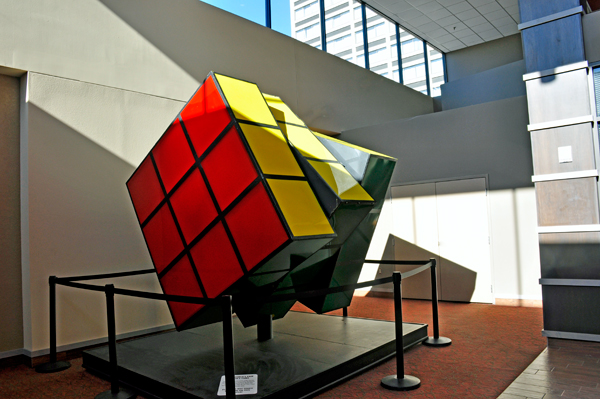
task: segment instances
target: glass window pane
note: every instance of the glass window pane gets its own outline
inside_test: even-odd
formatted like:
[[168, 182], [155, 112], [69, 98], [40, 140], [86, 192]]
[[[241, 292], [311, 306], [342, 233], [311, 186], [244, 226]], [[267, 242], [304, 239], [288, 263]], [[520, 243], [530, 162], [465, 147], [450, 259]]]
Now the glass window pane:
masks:
[[202, 0], [204, 2], [249, 20], [264, 26], [266, 25], [266, 19], [265, 0]]
[[[320, 8], [318, 0], [303, 3], [298, 6], [293, 6], [293, 2], [290, 12], [291, 24], [291, 34], [293, 38], [317, 48], [321, 48]], [[272, 4], [284, 2], [280, 0], [271, 0]]]
[[351, 30], [354, 36], [354, 42], [355, 44], [353, 48], [354, 60], [355, 64], [364, 68], [365, 66], [363, 43], [364, 39], [363, 35], [362, 12], [362, 8], [360, 3], [357, 0], [353, 1], [351, 6], [354, 10], [353, 21], [351, 26]]
[[441, 91], [440, 86], [445, 82], [444, 73], [444, 68], [442, 54], [438, 51], [432, 48], [428, 44], [429, 62], [430, 66], [429, 72], [430, 78], [431, 96], [434, 97], [441, 95]]
[[271, 25], [272, 29], [288, 36], [291, 36], [291, 24], [292, 20], [290, 12], [290, 2], [286, 1], [274, 0], [270, 0], [271, 4]]
[[401, 50], [402, 60], [403, 84], [418, 91], [427, 93], [427, 87], [424, 55], [423, 50], [423, 41], [400, 29]]
[[[397, 26], [381, 16], [380, 18], [372, 18], [367, 24], [367, 29], [369, 56], [369, 64], [371, 70], [379, 74], [393, 79], [392, 70], [397, 69], [397, 65], [393, 65], [393, 61], [397, 60], [396, 37], [395, 30]], [[367, 8], [373, 15], [377, 15], [371, 10]], [[367, 16], [371, 15], [367, 12]]]
[[595, 98], [596, 102], [596, 106], [597, 116], [600, 116], [600, 67], [597, 67], [593, 69], [594, 91]]
[[325, 8], [326, 11], [336, 6], [345, 1], [346, 0], [324, 0], [324, 4]]

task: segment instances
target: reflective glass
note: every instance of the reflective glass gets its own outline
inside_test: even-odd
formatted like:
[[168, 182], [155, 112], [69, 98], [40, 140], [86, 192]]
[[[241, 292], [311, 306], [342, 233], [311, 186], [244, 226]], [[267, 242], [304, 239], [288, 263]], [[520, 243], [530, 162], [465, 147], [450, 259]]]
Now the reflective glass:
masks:
[[352, 62], [355, 64], [364, 68], [365, 67], [364, 52], [363, 44], [364, 38], [363, 34], [362, 13], [362, 8], [360, 3], [356, 1], [353, 1], [351, 6], [353, 9], [353, 16], [352, 20], [351, 31], [354, 36], [353, 58]]
[[265, 0], [201, 0], [204, 2], [244, 18], [264, 26], [266, 25], [266, 19]]
[[429, 70], [431, 90], [431, 96], [434, 97], [441, 95], [441, 91], [440, 87], [445, 81], [444, 75], [444, 71], [443, 58], [442, 53], [432, 48], [428, 44], [427, 48], [429, 53], [429, 64], [430, 70]]
[[400, 30], [401, 50], [402, 60], [403, 84], [416, 90], [427, 94], [427, 88], [425, 64], [423, 49], [423, 42], [421, 39], [417, 38], [401, 29]]
[[352, 26], [353, 20], [352, 15], [352, 8], [349, 3], [344, 4], [340, 7], [340, 2], [336, 0], [330, 0], [325, 2], [326, 18], [325, 22], [327, 43], [327, 52], [335, 55], [341, 58], [347, 58], [353, 55], [354, 49], [354, 41], [352, 37]]
[[397, 59], [396, 36], [396, 25], [383, 17], [379, 16], [367, 7], [367, 16], [368, 20], [367, 29], [369, 57], [369, 66], [371, 70], [383, 76], [393, 79], [392, 70], [397, 68], [397, 63], [393, 62]]
[[291, 36], [291, 22], [292, 20], [290, 12], [290, 1], [270, 0], [271, 6], [271, 28], [274, 30], [286, 35], [287, 36]]
[[[318, 0], [313, 0], [298, 5], [288, 2], [290, 5], [289, 15], [290, 23], [291, 36], [296, 39], [317, 48], [321, 48], [320, 6]], [[285, 1], [280, 0], [274, 1], [272, 0], [272, 4]]]

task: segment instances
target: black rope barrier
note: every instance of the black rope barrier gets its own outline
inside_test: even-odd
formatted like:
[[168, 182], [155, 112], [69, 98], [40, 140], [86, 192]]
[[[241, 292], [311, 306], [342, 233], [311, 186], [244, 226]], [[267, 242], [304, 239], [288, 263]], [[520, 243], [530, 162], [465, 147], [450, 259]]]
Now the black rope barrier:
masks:
[[[117, 288], [110, 284], [103, 286], [76, 282], [81, 281], [132, 276], [154, 273], [154, 268], [133, 271], [57, 278], [56, 276], [49, 277], [50, 293], [50, 361], [35, 368], [39, 372], [58, 372], [70, 367], [70, 362], [57, 362], [56, 354], [56, 284], [75, 288], [105, 293], [107, 305], [109, 351], [111, 390], [104, 392], [96, 397], [97, 399], [121, 396], [125, 398], [133, 397], [125, 390], [118, 390], [118, 369], [116, 357], [116, 334], [114, 304], [114, 295], [120, 295], [150, 299], [215, 306], [221, 306], [223, 318], [223, 331], [226, 395], [226, 399], [235, 399], [234, 346], [232, 320], [232, 297], [228, 295], [217, 298], [206, 298], [164, 294]], [[387, 382], [382, 381], [383, 386], [390, 389], [402, 390], [419, 388], [420, 381], [416, 386], [406, 382], [417, 377], [404, 376], [401, 286], [401, 281], [422, 272], [427, 269], [431, 269], [434, 337], [428, 337], [424, 344], [432, 346], [445, 346], [451, 343], [450, 339], [439, 336], [436, 266], [435, 258], [428, 261], [377, 260], [365, 260], [363, 263], [395, 265], [422, 265], [406, 273], [394, 272], [393, 276], [354, 284], [315, 290], [305, 290], [292, 293], [250, 298], [236, 295], [241, 300], [251, 300], [258, 303], [269, 303], [302, 299], [333, 294], [383, 284], [394, 283], [394, 295], [397, 375], [384, 378]], [[344, 318], [348, 315], [347, 308], [343, 308]], [[406, 385], [410, 388], [397, 388]]]
[[362, 263], [378, 264], [397, 265], [424, 265], [428, 263], [432, 260], [422, 261], [416, 261], [418, 260], [413, 261], [393, 260], [366, 260]]
[[56, 278], [57, 282], [81, 281], [90, 280], [111, 278], [132, 276], [153, 273], [157, 271], [154, 269], [144, 269], [132, 271], [111, 273], [91, 275], [75, 276], [70, 277]]
[[428, 263], [418, 268], [412, 270], [408, 272], [402, 273], [402, 280], [413, 276], [431, 267], [433, 267], [434, 263], [432, 262], [428, 262]]

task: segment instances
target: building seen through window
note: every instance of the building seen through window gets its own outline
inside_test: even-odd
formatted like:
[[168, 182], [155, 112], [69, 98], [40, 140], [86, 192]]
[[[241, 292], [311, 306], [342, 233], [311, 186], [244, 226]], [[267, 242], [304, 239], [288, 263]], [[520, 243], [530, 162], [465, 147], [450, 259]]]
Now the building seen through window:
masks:
[[441, 95], [440, 87], [445, 81], [444, 55], [424, 41], [405, 30], [396, 23], [385, 18], [369, 7], [356, 0], [202, 0], [205, 2], [294, 38], [318, 49], [323, 49], [333, 55], [416, 90], [434, 97]]

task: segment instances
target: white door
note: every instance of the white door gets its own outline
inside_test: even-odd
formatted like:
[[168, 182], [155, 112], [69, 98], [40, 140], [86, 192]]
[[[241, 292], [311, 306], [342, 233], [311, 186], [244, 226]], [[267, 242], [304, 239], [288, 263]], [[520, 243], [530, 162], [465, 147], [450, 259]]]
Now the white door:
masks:
[[[426, 260], [434, 257], [439, 265], [439, 253], [437, 223], [437, 209], [435, 191], [435, 182], [411, 185], [391, 187], [392, 201], [392, 216], [393, 224], [391, 233], [394, 237], [394, 258], [402, 260]], [[426, 271], [402, 281], [402, 294], [403, 298], [426, 299], [431, 299], [430, 272]], [[418, 266], [396, 266], [395, 271], [406, 272], [412, 270]], [[438, 272], [438, 292], [441, 281]]]
[[[440, 300], [493, 303], [493, 296], [491, 290], [491, 268], [487, 201], [485, 178], [468, 179], [392, 187], [392, 202], [393, 222], [392, 233], [395, 237], [395, 251], [396, 259], [423, 259], [436, 258], [438, 265], [438, 295]], [[402, 282], [403, 296], [409, 298], [430, 298], [430, 274], [425, 272]], [[415, 267], [403, 267], [396, 270], [405, 271]]]

